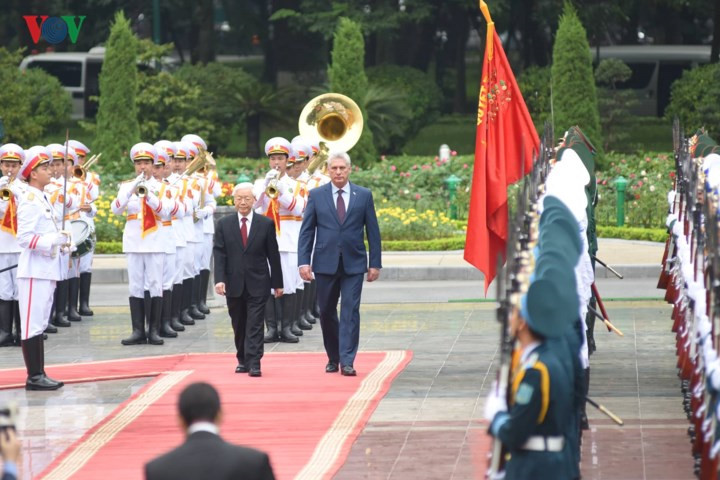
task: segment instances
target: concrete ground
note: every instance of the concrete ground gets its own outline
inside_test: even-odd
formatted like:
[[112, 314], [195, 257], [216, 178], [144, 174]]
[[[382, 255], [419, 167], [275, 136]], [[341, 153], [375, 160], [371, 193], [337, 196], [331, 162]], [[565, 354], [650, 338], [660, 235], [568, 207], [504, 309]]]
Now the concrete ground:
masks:
[[[484, 399], [497, 368], [499, 330], [492, 302], [467, 301], [482, 298], [482, 282], [475, 280], [385, 281], [365, 285], [362, 309], [361, 350], [412, 349], [414, 359], [398, 376], [357, 439], [336, 479], [462, 479], [483, 478], [488, 441], [483, 414]], [[591, 396], [624, 419], [625, 427], [617, 427], [597, 411], [589, 411], [592, 429], [585, 436], [582, 467], [584, 479], [641, 480], [677, 480], [693, 478], [690, 452], [675, 365], [674, 337], [670, 330], [670, 307], [659, 300], [614, 301], [610, 298], [659, 298], [661, 292], [655, 289], [656, 275], [625, 279], [597, 279], [612, 321], [626, 334], [623, 338], [598, 327], [596, 331], [598, 350], [592, 357]], [[46, 344], [47, 363], [76, 362], [189, 352], [232, 352], [232, 332], [221, 299], [214, 300], [213, 314], [162, 346], [120, 346], [120, 339], [130, 333], [125, 284], [94, 284], [92, 297], [96, 315], [50, 337]], [[0, 391], [0, 401], [17, 400], [20, 406], [18, 425], [24, 448], [21, 478], [32, 478], [87, 430], [145, 384], [145, 379], [69, 385], [54, 393]], [[627, 254], [627, 264], [658, 266], [662, 252], [660, 245], [628, 242], [610, 246], [606, 251]], [[323, 351], [321, 335], [318, 327], [305, 334], [299, 344], [270, 344], [265, 351]], [[0, 348], [3, 368], [23, 366], [19, 348]], [[451, 263], [457, 254], [443, 259]], [[613, 263], [608, 254], [601, 258]], [[394, 255], [387, 254], [386, 265]]]

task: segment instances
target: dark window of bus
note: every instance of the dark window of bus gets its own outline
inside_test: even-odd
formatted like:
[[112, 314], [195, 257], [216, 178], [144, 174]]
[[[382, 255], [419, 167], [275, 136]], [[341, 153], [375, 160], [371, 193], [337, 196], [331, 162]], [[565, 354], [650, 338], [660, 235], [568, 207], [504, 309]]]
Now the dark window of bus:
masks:
[[67, 61], [69, 62], [55, 61], [48, 62], [40, 61], [34, 61], [29, 64], [27, 68], [40, 68], [49, 74], [55, 76], [64, 87], [81, 87], [82, 67], [82, 62]]
[[627, 63], [628, 67], [632, 70], [631, 78], [626, 81], [618, 84], [616, 88], [629, 89], [645, 89], [649, 84], [656, 67], [656, 63]]

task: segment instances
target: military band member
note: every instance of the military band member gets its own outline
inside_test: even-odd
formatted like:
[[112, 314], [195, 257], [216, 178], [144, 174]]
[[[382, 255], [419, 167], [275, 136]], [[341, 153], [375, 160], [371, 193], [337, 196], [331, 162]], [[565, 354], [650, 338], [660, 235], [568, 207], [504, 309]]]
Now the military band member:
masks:
[[[165, 256], [163, 264], [162, 297], [162, 305], [161, 324], [159, 333], [160, 337], [173, 338], [177, 337], [177, 331], [183, 331], [184, 327], [180, 324], [173, 325], [172, 318], [172, 291], [175, 277], [177, 242], [172, 223], [172, 217], [177, 215], [180, 209], [180, 204], [177, 199], [177, 194], [174, 186], [169, 185], [165, 180], [168, 174], [169, 152], [174, 154], [172, 143], [166, 140], [162, 140], [153, 144], [157, 152], [157, 159], [153, 166], [153, 177], [151, 181], [152, 188], [158, 192], [158, 196], [172, 201], [174, 205], [170, 213], [170, 218], [162, 221], [158, 231], [162, 243], [165, 247]], [[176, 326], [182, 330], [175, 330]]]
[[[265, 151], [268, 158], [270, 169], [265, 178], [255, 182], [253, 190], [256, 201], [254, 207], [256, 212], [272, 218], [274, 222], [281, 259], [281, 265], [283, 277], [284, 293], [280, 300], [274, 301], [270, 298], [266, 311], [267, 333], [264, 340], [267, 344], [276, 341], [295, 343], [299, 340], [292, 330], [294, 321], [293, 314], [295, 309], [297, 280], [297, 244], [299, 236], [299, 225], [296, 220], [302, 220], [302, 215], [305, 205], [305, 200], [300, 193], [299, 183], [286, 174], [288, 160], [293, 154], [290, 142], [281, 137], [274, 137], [266, 142]], [[278, 322], [283, 326], [278, 328]]]
[[[46, 147], [53, 159], [51, 167], [54, 171], [54, 177], [49, 184], [45, 187], [45, 191], [52, 206], [56, 221], [61, 226], [65, 219], [66, 230], [70, 229], [69, 223], [78, 210], [81, 201], [74, 189], [74, 184], [70, 179], [66, 179], [66, 174], [70, 176], [70, 169], [74, 162], [76, 154], [71, 147], [67, 147], [67, 159], [65, 158], [66, 147], [56, 143]], [[59, 253], [62, 258], [62, 262], [66, 267], [63, 271], [62, 277], [55, 287], [55, 300], [53, 310], [54, 317], [51, 321], [56, 327], [69, 327], [72, 321], [80, 321], [81, 318], [75, 309], [68, 308], [70, 278], [74, 277], [74, 269], [70, 251]]]
[[[193, 206], [192, 215], [186, 218], [192, 229], [192, 233], [187, 239], [192, 262], [192, 276], [189, 283], [190, 289], [190, 304], [188, 308], [188, 312], [191, 317], [196, 320], [200, 320], [205, 319], [205, 314], [198, 309], [198, 305], [200, 290], [200, 273], [202, 258], [204, 239], [203, 225], [201, 221], [207, 215], [201, 202], [205, 202], [205, 197], [202, 193], [204, 184], [196, 174], [191, 174], [188, 178], [188, 190], [193, 202]], [[184, 141], [189, 154], [187, 158], [189, 162], [195, 159], [199, 152], [198, 146], [190, 142]]]
[[51, 175], [49, 167], [52, 157], [44, 146], [34, 146], [25, 152], [25, 159], [18, 175], [20, 179], [27, 181], [28, 185], [24, 196], [18, 207], [18, 227], [17, 240], [22, 250], [18, 262], [18, 294], [20, 305], [22, 349], [28, 376], [26, 383], [26, 390], [55, 390], [63, 386], [63, 382], [53, 380], [46, 375], [44, 369], [44, 343], [43, 333], [48, 323], [56, 282], [60, 280], [67, 269], [60, 251], [64, 250], [69, 253], [70, 239], [68, 232], [60, 232], [54, 216], [53, 209], [44, 192], [44, 188], [50, 183]]
[[[0, 191], [7, 193], [0, 194], [0, 249], [0, 269], [17, 265], [21, 249], [17, 241], [17, 234], [18, 222], [17, 215], [18, 207], [25, 190], [25, 186], [18, 178], [18, 173], [25, 157], [24, 150], [18, 145], [10, 143], [0, 146], [0, 169], [2, 173], [0, 180]], [[15, 345], [20, 346], [20, 325], [17, 276], [17, 268], [0, 273], [0, 347]], [[15, 326], [15, 337], [11, 334]]]
[[[142, 142], [133, 146], [130, 152], [130, 158], [134, 163], [136, 178], [121, 184], [117, 197], [111, 204], [112, 212], [117, 215], [128, 214], [123, 234], [123, 252], [127, 254], [132, 332], [131, 337], [121, 340], [123, 345], [147, 344], [162, 345], [164, 340], [159, 337], [162, 303], [163, 279], [163, 264], [165, 256], [165, 249], [159, 229], [163, 227], [160, 222], [169, 220], [175, 203], [165, 197], [159, 197], [154, 182], [150, 181], [153, 165], [157, 157], [156, 149], [149, 143]], [[146, 317], [149, 324], [147, 334], [144, 326]], [[145, 299], [145, 291], [149, 291], [149, 298]]]
[[213, 250], [214, 220], [214, 212], [217, 206], [215, 199], [221, 195], [221, 186], [215, 170], [216, 164], [212, 156], [207, 153], [207, 146], [204, 140], [197, 135], [189, 134], [183, 136], [181, 140], [192, 143], [196, 147], [206, 152], [207, 165], [198, 175], [205, 187], [202, 202], [203, 230], [202, 254], [199, 259], [199, 290], [197, 308], [199, 312], [206, 315], [210, 313], [207, 303], [207, 297], [210, 273], [210, 264]]
[[[80, 197], [84, 203], [91, 206], [91, 209], [80, 208], [80, 218], [88, 222], [91, 230], [91, 235], [95, 237], [95, 227], [94, 218], [97, 210], [93, 202], [98, 198], [100, 190], [101, 178], [95, 171], [85, 170], [85, 179], [77, 184], [81, 191]], [[93, 316], [93, 312], [89, 306], [89, 299], [92, 276], [92, 264], [94, 256], [95, 242], [93, 242], [90, 251], [79, 258], [78, 268], [79, 272], [79, 301], [78, 312], [80, 316]], [[90, 151], [88, 147], [82, 143], [76, 140], [69, 140], [69, 146], [73, 148], [77, 155], [78, 161], [77, 165], [84, 166]]]

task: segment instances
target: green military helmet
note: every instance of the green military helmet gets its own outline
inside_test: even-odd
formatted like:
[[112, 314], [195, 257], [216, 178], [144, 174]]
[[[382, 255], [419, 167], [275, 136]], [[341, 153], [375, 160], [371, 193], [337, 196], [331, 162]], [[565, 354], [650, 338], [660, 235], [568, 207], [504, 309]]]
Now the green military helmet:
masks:
[[530, 286], [527, 293], [521, 298], [521, 315], [532, 331], [546, 338], [562, 337], [569, 327], [569, 322], [562, 312], [569, 307], [564, 304], [564, 299], [555, 283], [548, 279], [542, 278], [534, 281]]
[[574, 269], [567, 261], [561, 253], [555, 250], [551, 250], [541, 255], [536, 263], [534, 275], [536, 280], [541, 279], [546, 279], [554, 282], [557, 287], [563, 303], [567, 308], [560, 313], [568, 322], [572, 322], [576, 321], [579, 315], [579, 297], [577, 291], [577, 283]]
[[557, 218], [546, 224], [545, 228], [540, 231], [538, 242], [539, 250], [539, 255], [542, 256], [546, 251], [553, 250], [559, 251], [573, 268], [578, 262], [581, 254], [582, 244], [576, 222], [568, 220], [564, 218]]
[[695, 135], [697, 140], [694, 145], [693, 156], [695, 158], [702, 158], [712, 153], [720, 153], [720, 146], [703, 130], [699, 130]]

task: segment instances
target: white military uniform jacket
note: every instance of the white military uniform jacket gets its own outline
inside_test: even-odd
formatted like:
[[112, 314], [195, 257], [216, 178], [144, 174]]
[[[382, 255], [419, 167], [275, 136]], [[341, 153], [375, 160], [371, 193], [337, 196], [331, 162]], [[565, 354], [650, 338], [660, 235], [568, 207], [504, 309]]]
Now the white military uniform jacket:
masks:
[[[278, 182], [278, 187], [280, 194], [278, 198], [280, 226], [280, 231], [277, 237], [279, 252], [297, 252], [300, 228], [302, 221], [302, 217], [306, 204], [306, 200], [302, 193], [303, 188], [300, 183], [285, 174]], [[255, 182], [253, 190], [256, 200], [254, 212], [265, 215], [271, 204], [271, 200], [265, 193], [265, 179], [260, 179]]]
[[164, 182], [169, 184], [175, 193], [175, 199], [179, 207], [176, 213], [171, 217], [173, 234], [174, 232], [177, 247], [186, 247], [187, 243], [187, 237], [184, 217], [188, 215], [192, 215], [192, 201], [187, 195], [186, 191], [187, 186], [185, 180], [178, 180], [179, 175], [173, 172]]
[[[213, 202], [212, 206], [214, 211], [217, 207], [217, 203], [216, 199], [222, 194], [221, 183], [214, 175], [208, 175], [207, 196], [212, 198]], [[204, 228], [203, 230], [205, 234], [214, 234], [214, 215], [210, 214], [204, 218]]]
[[126, 210], [127, 219], [123, 234], [123, 253], [165, 253], [166, 247], [163, 243], [163, 238], [160, 232], [163, 220], [170, 220], [173, 212], [177, 207], [172, 199], [158, 197], [157, 182], [146, 181], [148, 192], [145, 200], [152, 210], [156, 220], [157, 229], [151, 232], [147, 232], [143, 239], [142, 232], [143, 211], [141, 212], [142, 200], [135, 193], [135, 182], [131, 180], [121, 184], [117, 197], [111, 204], [112, 211], [117, 215], [122, 215]]
[[[212, 231], [206, 232], [206, 219], [211, 225], [216, 205], [215, 198], [210, 190], [210, 182], [217, 183], [210, 179], [195, 176], [190, 178], [190, 184], [192, 188], [193, 196], [197, 195], [197, 202], [195, 208], [195, 214], [193, 220], [193, 224], [195, 235], [195, 243], [201, 243], [205, 242], [204, 234], [214, 232], [214, 226]], [[203, 195], [203, 188], [205, 191]]]
[[22, 278], [34, 278], [58, 281], [62, 279], [67, 267], [63, 262], [64, 256], [59, 254], [59, 247], [51, 245], [59, 229], [54, 216], [53, 209], [44, 192], [29, 185], [18, 209], [18, 228], [17, 241], [22, 249], [19, 259], [17, 277]]

